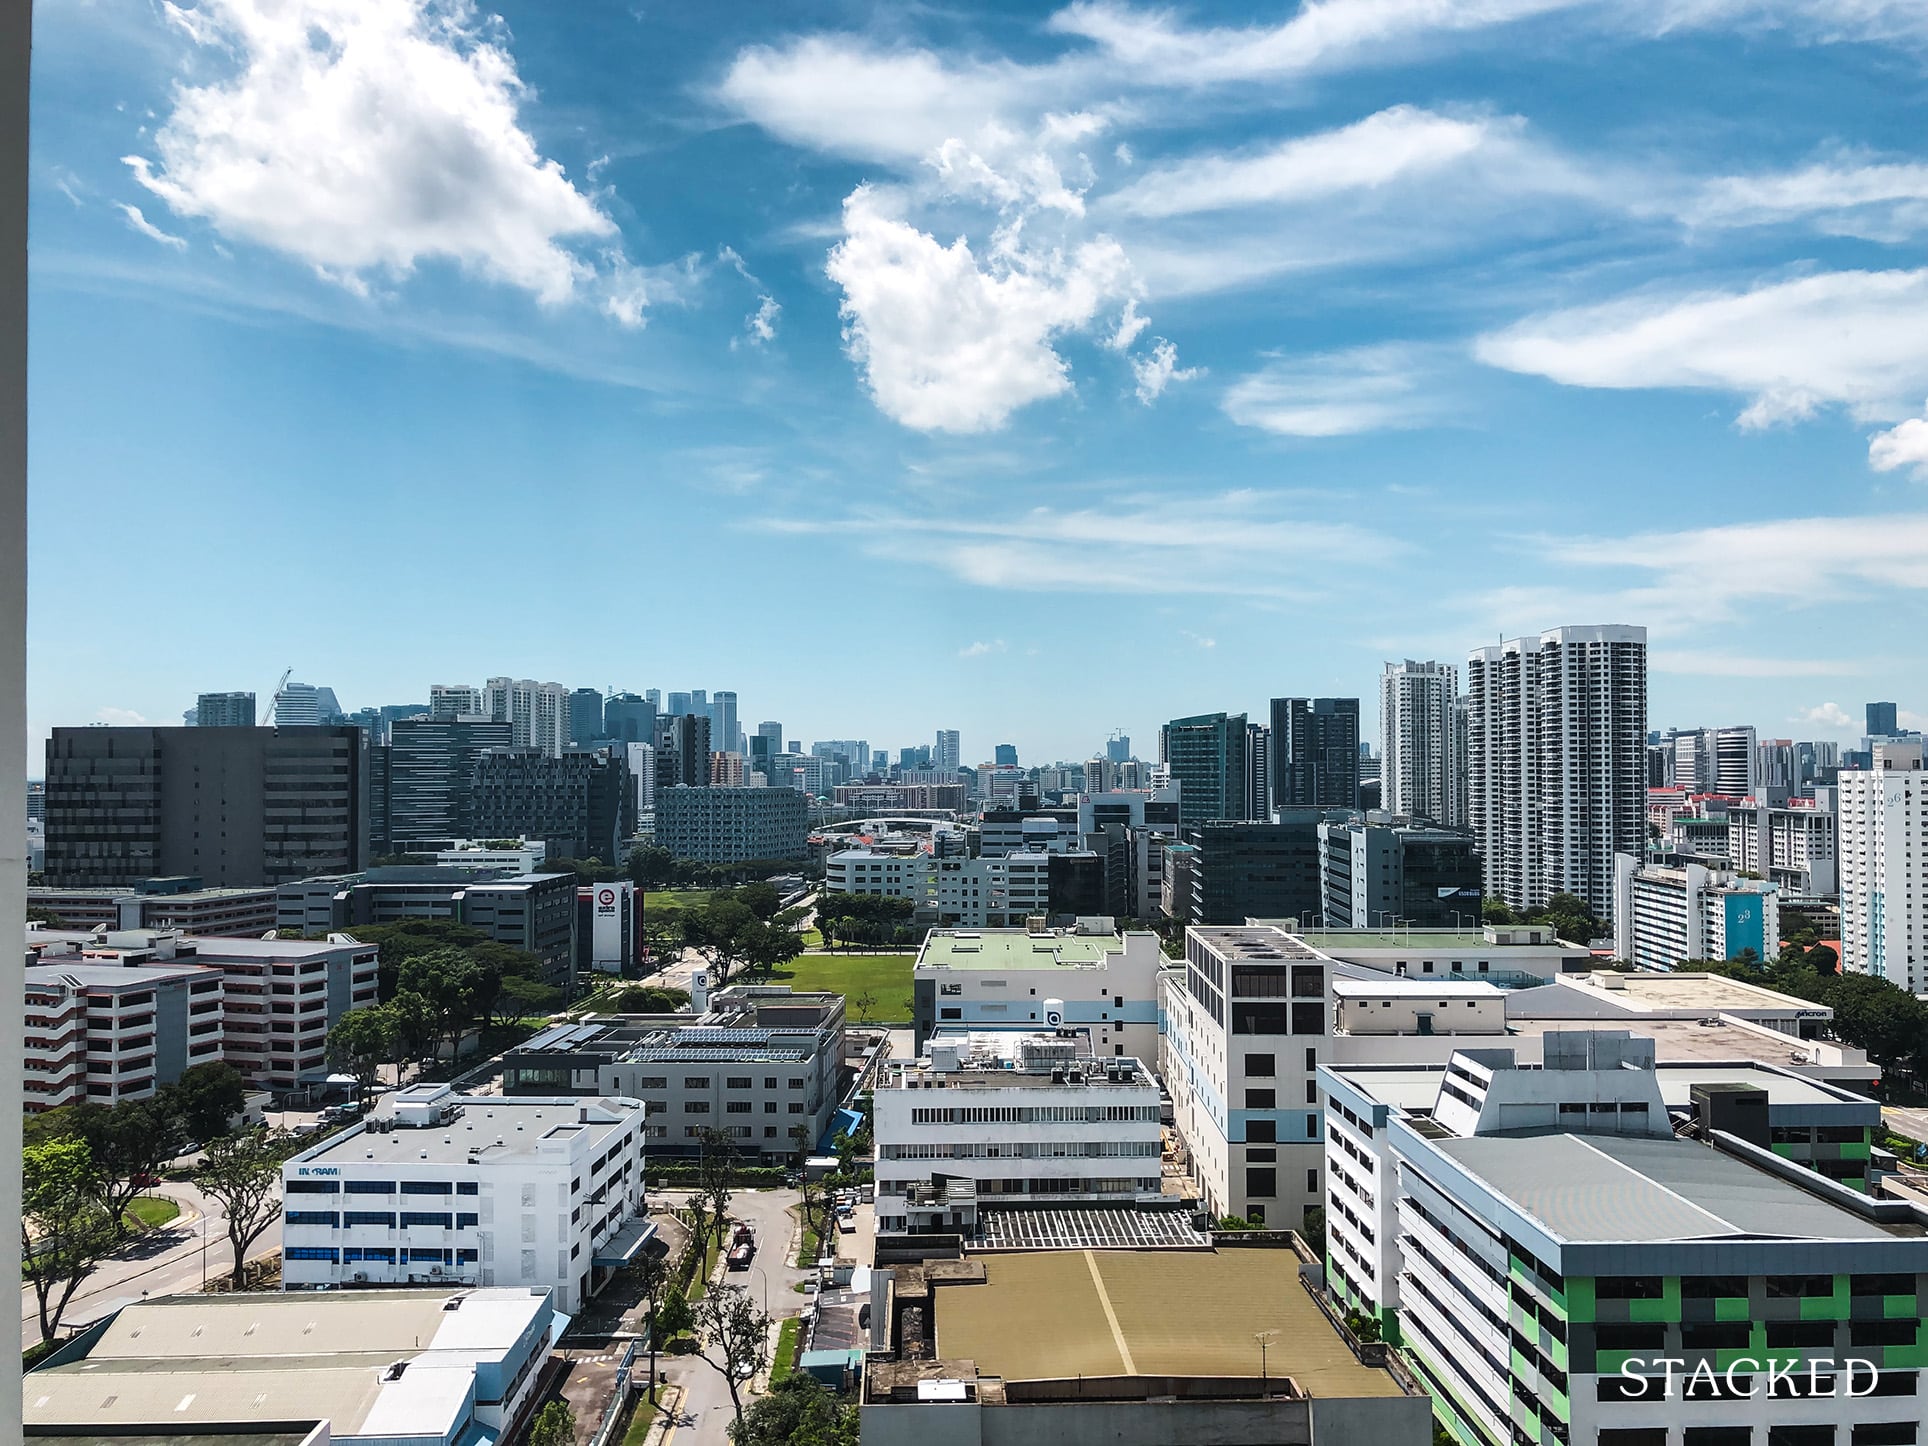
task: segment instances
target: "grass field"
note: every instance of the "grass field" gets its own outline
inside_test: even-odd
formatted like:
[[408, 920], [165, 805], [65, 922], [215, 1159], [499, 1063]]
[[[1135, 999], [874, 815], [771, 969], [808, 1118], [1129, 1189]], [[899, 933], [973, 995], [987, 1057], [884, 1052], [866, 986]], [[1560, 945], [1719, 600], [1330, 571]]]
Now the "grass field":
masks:
[[777, 1344], [769, 1375], [770, 1384], [776, 1384], [792, 1373], [794, 1365], [801, 1322], [797, 1317], [784, 1319], [780, 1326]]
[[845, 995], [850, 1022], [860, 1023], [854, 1000], [867, 991], [876, 997], [871, 1022], [906, 1022], [911, 1016], [912, 970], [915, 957], [909, 954], [854, 954], [846, 955], [806, 954], [773, 973], [773, 982], [788, 984], [794, 989], [837, 992]]
[[705, 904], [715, 891], [707, 889], [659, 890], [645, 890], [643, 902], [645, 915], [675, 913]]
[[171, 1199], [140, 1195], [131, 1201], [125, 1213], [136, 1228], [150, 1229], [172, 1222], [180, 1213], [180, 1206]]

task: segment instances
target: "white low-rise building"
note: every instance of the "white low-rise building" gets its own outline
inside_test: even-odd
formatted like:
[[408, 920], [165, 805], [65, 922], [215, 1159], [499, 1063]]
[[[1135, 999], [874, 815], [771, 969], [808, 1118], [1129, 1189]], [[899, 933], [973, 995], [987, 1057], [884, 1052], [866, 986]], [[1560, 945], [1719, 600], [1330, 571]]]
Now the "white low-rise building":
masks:
[[975, 1232], [981, 1207], [1001, 1205], [1139, 1205], [1161, 1199], [1160, 1093], [1156, 1082], [1136, 1058], [1094, 1057], [1075, 1034], [1037, 1033], [1023, 1036], [987, 1035], [936, 1041], [917, 1062], [894, 1061], [873, 1095], [878, 1230], [886, 1233]]
[[1728, 960], [1749, 951], [1756, 960], [1770, 959], [1779, 947], [1779, 894], [1776, 885], [1688, 862], [1672, 867], [1645, 863], [1629, 854], [1615, 856], [1615, 958], [1646, 969], [1670, 970], [1691, 959]]
[[870, 848], [835, 852], [826, 861], [826, 890], [830, 893], [867, 893], [911, 900], [916, 909], [916, 921], [949, 927], [994, 928], [1023, 924], [1027, 918], [1050, 914], [1050, 865], [1053, 857], [1064, 857], [1063, 852], [1019, 851], [992, 857], [937, 856], [929, 853], [894, 854]]
[[222, 977], [218, 970], [187, 963], [126, 963], [88, 958], [76, 949], [55, 946], [25, 971], [23, 1108], [34, 1113], [82, 1101], [108, 1106], [122, 1100], [151, 1098], [159, 1087], [175, 1082], [189, 1067], [222, 1059]]
[[1108, 919], [1074, 929], [936, 929], [926, 938], [913, 969], [913, 1010], [916, 1048], [921, 1052], [932, 1035], [942, 1032], [1029, 1032], [1051, 1026], [1045, 1015], [1048, 1002], [1059, 1001], [1062, 1026], [1088, 1035], [1094, 1054], [1154, 1060], [1159, 1047], [1158, 978], [1167, 963], [1157, 936], [1149, 932], [1115, 933]]
[[644, 1107], [639, 1100], [616, 1097], [580, 1099], [456, 1095], [447, 1085], [419, 1085], [385, 1096], [369, 1119], [288, 1160], [284, 1166], [283, 1289], [439, 1284], [548, 1287], [563, 1314], [575, 1314], [654, 1233], [644, 1214]]

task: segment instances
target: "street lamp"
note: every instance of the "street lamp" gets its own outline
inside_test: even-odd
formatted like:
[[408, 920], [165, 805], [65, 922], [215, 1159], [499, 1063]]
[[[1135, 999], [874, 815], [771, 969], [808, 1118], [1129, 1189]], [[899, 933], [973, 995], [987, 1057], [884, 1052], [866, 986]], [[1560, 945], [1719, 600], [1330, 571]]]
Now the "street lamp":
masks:
[[1277, 1330], [1269, 1329], [1254, 1333], [1254, 1338], [1258, 1343], [1261, 1354], [1261, 1399], [1269, 1397], [1269, 1383], [1267, 1371], [1266, 1354], [1270, 1340], [1278, 1334]]

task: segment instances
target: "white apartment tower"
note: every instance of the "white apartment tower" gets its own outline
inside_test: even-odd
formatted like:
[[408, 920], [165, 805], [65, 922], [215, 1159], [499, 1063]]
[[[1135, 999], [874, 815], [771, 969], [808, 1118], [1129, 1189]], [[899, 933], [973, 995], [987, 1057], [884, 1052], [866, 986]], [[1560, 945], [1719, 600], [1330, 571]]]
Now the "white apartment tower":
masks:
[[1483, 854], [1486, 893], [1516, 908], [1537, 907], [1560, 891], [1576, 894], [1603, 920], [1613, 916], [1615, 853], [1642, 853], [1645, 843], [1647, 643], [1643, 626], [1606, 625], [1562, 628], [1474, 650], [1469, 656], [1467, 680], [1468, 819]]
[[1458, 697], [1456, 668], [1446, 664], [1408, 660], [1385, 664], [1380, 687], [1380, 704], [1382, 805], [1387, 811], [1452, 827], [1461, 827], [1459, 761], [1455, 735]]
[[568, 741], [569, 690], [561, 684], [497, 677], [488, 680], [485, 689], [485, 711], [493, 721], [510, 723], [512, 746], [536, 748], [552, 758], [561, 756]]
[[443, 720], [466, 716], [486, 715], [488, 705], [482, 690], [469, 685], [438, 684], [429, 686], [429, 713], [432, 718]]
[[1924, 867], [1924, 850], [1928, 850], [1928, 781], [1920, 742], [1876, 743], [1870, 771], [1843, 771], [1838, 778], [1838, 861], [1841, 898], [1842, 967], [1889, 979], [1913, 993], [1928, 991], [1928, 867]]

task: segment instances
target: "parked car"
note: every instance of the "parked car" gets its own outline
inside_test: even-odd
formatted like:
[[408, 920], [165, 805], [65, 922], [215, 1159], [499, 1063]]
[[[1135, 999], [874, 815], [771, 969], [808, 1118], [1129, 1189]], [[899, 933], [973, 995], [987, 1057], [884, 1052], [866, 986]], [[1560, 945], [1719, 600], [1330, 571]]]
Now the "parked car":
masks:
[[857, 1226], [853, 1215], [840, 1215], [837, 1221], [837, 1228], [840, 1234], [854, 1234]]

